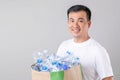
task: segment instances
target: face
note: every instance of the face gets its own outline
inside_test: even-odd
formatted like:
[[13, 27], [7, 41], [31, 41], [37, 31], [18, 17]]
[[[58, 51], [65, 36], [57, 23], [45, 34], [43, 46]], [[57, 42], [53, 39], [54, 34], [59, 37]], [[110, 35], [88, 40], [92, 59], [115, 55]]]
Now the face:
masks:
[[70, 12], [68, 16], [69, 16], [68, 21], [68, 25], [70, 33], [73, 35], [74, 39], [80, 41], [84, 41], [88, 39], [89, 38], [88, 31], [88, 30], [90, 26], [91, 22], [87, 20], [87, 15], [85, 11], [80, 11], [76, 12]]

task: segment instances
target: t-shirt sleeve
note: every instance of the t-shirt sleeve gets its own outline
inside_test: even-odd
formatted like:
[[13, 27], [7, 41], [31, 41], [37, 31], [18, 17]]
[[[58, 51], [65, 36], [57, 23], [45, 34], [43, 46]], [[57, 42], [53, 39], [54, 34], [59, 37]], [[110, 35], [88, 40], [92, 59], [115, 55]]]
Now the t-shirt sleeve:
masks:
[[96, 68], [97, 72], [101, 79], [102, 80], [103, 78], [113, 76], [112, 66], [111, 65], [109, 56], [107, 52], [103, 47], [100, 51], [99, 49], [99, 54], [96, 55]]

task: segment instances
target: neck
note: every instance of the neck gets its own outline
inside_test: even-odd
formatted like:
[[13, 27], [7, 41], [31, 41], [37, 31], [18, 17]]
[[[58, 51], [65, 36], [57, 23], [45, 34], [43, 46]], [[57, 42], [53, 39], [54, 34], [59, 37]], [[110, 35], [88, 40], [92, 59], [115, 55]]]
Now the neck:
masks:
[[74, 42], [79, 43], [81, 43], [89, 39], [90, 37], [89, 36], [85, 38], [74, 38]]

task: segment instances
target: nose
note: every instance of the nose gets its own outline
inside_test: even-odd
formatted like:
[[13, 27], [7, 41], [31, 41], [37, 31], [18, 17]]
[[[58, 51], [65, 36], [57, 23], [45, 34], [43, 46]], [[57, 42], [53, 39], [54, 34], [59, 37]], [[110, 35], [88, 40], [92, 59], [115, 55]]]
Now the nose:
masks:
[[73, 27], [75, 27], [75, 28], [79, 26], [78, 23], [79, 22], [74, 22]]

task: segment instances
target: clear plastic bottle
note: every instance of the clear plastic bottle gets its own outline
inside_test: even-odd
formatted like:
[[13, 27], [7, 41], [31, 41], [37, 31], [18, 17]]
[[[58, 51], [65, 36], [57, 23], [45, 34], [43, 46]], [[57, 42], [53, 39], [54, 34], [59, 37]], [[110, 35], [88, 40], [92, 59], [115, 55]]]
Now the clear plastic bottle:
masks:
[[33, 68], [38, 71], [42, 70], [40, 69], [43, 63], [43, 54], [40, 52], [34, 52], [33, 55], [33, 57], [35, 64]]
[[72, 52], [68, 51], [66, 51], [65, 55], [67, 56], [63, 57], [60, 57], [55, 54], [49, 54], [47, 50], [45, 50], [41, 53], [42, 52], [38, 52], [34, 53], [33, 57], [35, 61], [35, 66], [33, 66], [33, 70], [34, 69], [38, 71], [52, 71], [53, 72], [54, 71], [67, 70], [71, 67], [75, 65], [78, 65], [80, 61], [80, 59], [79, 58], [74, 56]]

